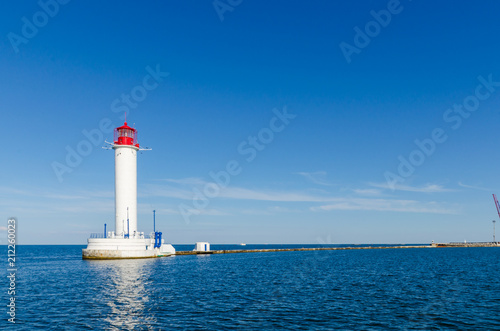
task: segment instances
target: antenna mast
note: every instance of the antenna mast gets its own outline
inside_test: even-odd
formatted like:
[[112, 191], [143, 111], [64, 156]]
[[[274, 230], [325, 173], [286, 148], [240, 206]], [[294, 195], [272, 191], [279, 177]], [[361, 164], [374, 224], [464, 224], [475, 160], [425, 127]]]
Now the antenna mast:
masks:
[[[493, 197], [499, 218], [500, 218], [500, 204], [495, 194], [493, 194]], [[495, 227], [496, 220], [493, 220], [493, 226], [494, 230], [493, 235], [493, 242], [495, 242], [496, 244]]]
[[496, 243], [495, 230], [495, 226], [496, 220], [491, 221], [493, 222], [493, 226], [494, 230], [493, 235], [493, 242]]

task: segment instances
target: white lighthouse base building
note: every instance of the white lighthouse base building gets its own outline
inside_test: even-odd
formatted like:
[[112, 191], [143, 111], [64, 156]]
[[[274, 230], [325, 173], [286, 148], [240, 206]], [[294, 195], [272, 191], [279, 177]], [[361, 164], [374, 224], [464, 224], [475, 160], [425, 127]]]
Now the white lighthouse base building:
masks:
[[82, 255], [83, 259], [121, 259], [144, 258], [154, 258], [175, 255], [175, 248], [170, 244], [164, 243], [163, 239], [155, 239], [155, 235], [153, 233], [151, 236], [145, 237], [143, 233], [139, 233], [134, 237], [129, 238], [115, 237], [114, 232], [108, 232], [107, 238], [89, 238], [87, 248], [82, 250]]

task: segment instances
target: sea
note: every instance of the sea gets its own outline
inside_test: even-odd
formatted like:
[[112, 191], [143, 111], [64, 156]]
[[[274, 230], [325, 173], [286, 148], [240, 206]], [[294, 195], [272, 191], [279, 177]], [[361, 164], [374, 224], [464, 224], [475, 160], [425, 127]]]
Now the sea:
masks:
[[[500, 330], [500, 248], [428, 248], [301, 251], [177, 256], [152, 259], [94, 261], [82, 260], [81, 251], [84, 245], [42, 246], [23, 245], [16, 247], [15, 296], [7, 294], [11, 283], [5, 266], [2, 271], [2, 330], [367, 330]], [[249, 249], [314, 247], [319, 245], [212, 245], [212, 249]], [[8, 321], [10, 297], [15, 297], [15, 324]], [[178, 250], [192, 250], [194, 245], [173, 245]]]

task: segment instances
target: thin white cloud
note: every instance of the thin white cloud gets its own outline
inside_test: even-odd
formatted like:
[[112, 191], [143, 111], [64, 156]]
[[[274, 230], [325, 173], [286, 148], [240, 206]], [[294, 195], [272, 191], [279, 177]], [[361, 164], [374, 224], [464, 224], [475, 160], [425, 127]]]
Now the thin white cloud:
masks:
[[[366, 198], [345, 198], [333, 197], [329, 194], [304, 192], [259, 190], [228, 186], [224, 188], [219, 188], [218, 194], [213, 198], [243, 200], [250, 200], [274, 202], [293, 202], [325, 203], [321, 206], [309, 207], [313, 211], [346, 210], [367, 210], [424, 213], [453, 214], [457, 212], [449, 208], [446, 208], [437, 203], [433, 202], [425, 203], [413, 200], [406, 200], [384, 199], [380, 198], [382, 191], [378, 189], [358, 189], [353, 191], [358, 194], [367, 196]], [[199, 193], [203, 192], [203, 188], [210, 183], [197, 179], [196, 181], [190, 179], [186, 180], [168, 180], [169, 182], [183, 183], [180, 188], [176, 188], [167, 186], [152, 185], [148, 191], [149, 195], [175, 198], [187, 200], [193, 200], [195, 197], [194, 189], [198, 190]], [[246, 209], [239, 213], [257, 215], [267, 215], [279, 212], [290, 212], [289, 209], [282, 207], [275, 207], [260, 210]], [[415, 188], [407, 186], [401, 187], [405, 190], [415, 192], [445, 192], [450, 191], [438, 185], [427, 184], [426, 186]], [[206, 211], [203, 213], [222, 214], [226, 213], [221, 211]], [[382, 184], [370, 184], [382, 188], [387, 188]], [[193, 208], [193, 214], [199, 214], [200, 211]], [[379, 198], [369, 198], [368, 196], [378, 196]]]
[[240, 211], [242, 212], [240, 213], [247, 215], [253, 215], [260, 216], [266, 215], [270, 215], [274, 214], [264, 209], [245, 209]]
[[[323, 205], [310, 207], [310, 211], [355, 210], [363, 210], [418, 213], [451, 214], [456, 214], [456, 210], [448, 208], [435, 202], [422, 202], [411, 200], [382, 199], [383, 192], [380, 188], [389, 188], [384, 184], [375, 184], [369, 184], [378, 188], [358, 189], [352, 190], [357, 194], [367, 196], [363, 198], [355, 198], [333, 197], [325, 192], [310, 192], [258, 190], [231, 186], [220, 188], [218, 193], [213, 199], [252, 200], [274, 202], [296, 202], [323, 203]], [[176, 183], [179, 187], [152, 185], [148, 188], [148, 195], [155, 195], [192, 201], [195, 196], [194, 189], [201, 193], [206, 185], [211, 183], [198, 178], [187, 178], [175, 180], [165, 180], [171, 183]], [[287, 207], [269, 207], [258, 210], [252, 209], [245, 209], [238, 212], [249, 215], [270, 215], [280, 212], [291, 212]], [[413, 192], [446, 192], [451, 191], [438, 185], [427, 184], [421, 187], [401, 186], [397, 189]], [[227, 215], [225, 211], [215, 210], [198, 210], [193, 208], [192, 213], [196, 215], [202, 214], [209, 215]]]
[[194, 195], [193, 191], [186, 188], [180, 188], [164, 185], [146, 185], [144, 188], [140, 190], [139, 194], [141, 197], [146, 196], [153, 196], [169, 198], [173, 198], [185, 200], [192, 200]]
[[52, 191], [44, 190], [36, 188], [33, 188], [25, 190], [14, 188], [2, 186], [0, 188], [0, 194], [7, 194], [10, 196], [18, 196], [43, 198], [47, 199], [68, 200], [79, 200], [93, 198], [114, 198], [114, 193], [112, 190], [106, 191], [87, 191], [75, 190], [69, 191], [72, 193], [66, 194], [60, 190]]
[[383, 195], [382, 191], [378, 189], [353, 189], [352, 191], [357, 194], [359, 195], [366, 196], [379, 196]]
[[35, 195], [35, 193], [31, 191], [18, 189], [16, 188], [8, 187], [4, 186], [0, 186], [0, 194], [16, 195], [31, 196]]
[[80, 201], [76, 203], [71, 204], [67, 202], [63, 204], [58, 203], [50, 204], [48, 209], [54, 212], [77, 213], [83, 213], [88, 214], [104, 212], [114, 212], [114, 200], [87, 200], [84, 202]]
[[[114, 212], [114, 203], [112, 199], [97, 199], [75, 200], [68, 200], [64, 201], [56, 199], [45, 199], [44, 196], [28, 200], [27, 202], [25, 198], [12, 198], [7, 201], [4, 208], [8, 209], [11, 214], [16, 215], [33, 216], [37, 217], [42, 215], [46, 216], [57, 217], [64, 214], [93, 214], [103, 212]], [[0, 201], [0, 205], [4, 205], [4, 201]]]
[[463, 182], [459, 182], [458, 185], [465, 188], [479, 190], [483, 191], [487, 191], [491, 192], [492, 190], [493, 189], [477, 186], [468, 185], [461, 183]]
[[[219, 209], [213, 209], [215, 208], [207, 209], [200, 209], [192, 208], [185, 211], [191, 213], [194, 215], [202, 215], [221, 216], [225, 216], [232, 215], [230, 212]], [[163, 208], [155, 208], [157, 220], [162, 215], [182, 215], [179, 208]], [[149, 205], [146, 206], [140, 205], [138, 207], [139, 214], [145, 215], [146, 214], [150, 214], [152, 218], [152, 211]]]
[[372, 199], [338, 199], [335, 203], [309, 208], [313, 211], [351, 210], [378, 211], [400, 212], [419, 213], [450, 214], [457, 214], [456, 210], [448, 208], [445, 208], [434, 202], [427, 203], [411, 200]]
[[[218, 193], [215, 198], [246, 200], [274, 201], [285, 202], [314, 202], [329, 201], [330, 197], [324, 197], [301, 192], [280, 191], [262, 190], [255, 190], [230, 186], [225, 187], [218, 187]], [[181, 180], [165, 180], [174, 183], [183, 183], [175, 187], [168, 185], [147, 185], [145, 190], [141, 191], [144, 195], [165, 197], [187, 200], [193, 200], [197, 194], [202, 194], [204, 187], [208, 184], [214, 184], [199, 179], [193, 180], [191, 179]], [[201, 193], [195, 193], [196, 190]]]
[[455, 190], [445, 188], [440, 185], [434, 184], [427, 184], [423, 186], [417, 187], [397, 184], [391, 187], [388, 183], [369, 183], [370, 186], [385, 189], [392, 189], [396, 190], [412, 192], [427, 193], [432, 193], [451, 192]]
[[[226, 199], [292, 203], [298, 202], [318, 204], [322, 204], [318, 206], [308, 207], [313, 212], [341, 210], [361, 210], [397, 212], [452, 214], [456, 212], [437, 203], [425, 203], [413, 200], [395, 200], [369, 197], [379, 195], [381, 190], [375, 189], [364, 189], [352, 190], [358, 194], [365, 195], [367, 198], [334, 197], [324, 191], [286, 191], [260, 190], [229, 186], [221, 189], [219, 193], [215, 198]], [[5, 192], [16, 193], [9, 198], [1, 201], [0, 205], [8, 203], [10, 212], [34, 215], [51, 215], [93, 213], [113, 213], [113, 195], [111, 191], [86, 192], [79, 191], [74, 194], [64, 194], [64, 192], [42, 192], [15, 190], [4, 187], [0, 189]], [[194, 188], [203, 193], [204, 186], [211, 183], [198, 178], [187, 178], [176, 180], [167, 180], [164, 185], [157, 184], [142, 186], [140, 190], [142, 196], [173, 198], [190, 201], [195, 197]], [[237, 214], [264, 215], [272, 215], [277, 213], [296, 212], [293, 205], [268, 207], [261, 210], [252, 209], [238, 210]], [[235, 213], [231, 208], [224, 209], [198, 209], [194, 208], [190, 212], [194, 215], [203, 215], [220, 216], [231, 215]], [[402, 187], [408, 191], [425, 192], [443, 192], [448, 190], [436, 185], [428, 185], [418, 188]], [[179, 209], [165, 206], [159, 206], [158, 210], [163, 214], [180, 214]], [[26, 195], [36, 196], [27, 206], [25, 199]], [[139, 210], [144, 211], [148, 209], [142, 203]], [[380, 188], [386, 188], [382, 185], [374, 184]]]
[[48, 194], [44, 195], [45, 198], [63, 200], [77, 200], [88, 199], [89, 197], [78, 195], [73, 195], [55, 194]]
[[224, 216], [231, 215], [231, 214], [225, 211], [218, 209], [199, 209], [194, 208], [190, 209], [187, 209], [186, 212], [195, 215], [201, 215], [220, 216]]
[[79, 194], [83, 195], [87, 197], [102, 198], [114, 198], [115, 194], [114, 190], [108, 190], [104, 191], [84, 191]]
[[241, 211], [242, 214], [253, 215], [273, 215], [279, 213], [293, 213], [300, 212], [299, 210], [278, 206], [272, 206], [274, 207], [270, 207], [263, 209], [245, 209]]
[[279, 206], [273, 206], [268, 208], [269, 211], [275, 213], [283, 213], [298, 212], [298, 210], [288, 208]]
[[294, 173], [304, 177], [310, 181], [316, 184], [326, 186], [331, 186], [331, 185], [326, 179], [326, 175], [328, 174], [324, 171], [318, 171], [316, 172], [300, 172]]
[[251, 200], [270, 201], [293, 202], [315, 202], [328, 201], [331, 199], [328, 197], [324, 197], [311, 195], [306, 193], [298, 192], [292, 192], [284, 191], [286, 192], [274, 191], [260, 191], [234, 187], [228, 187], [221, 189], [219, 197], [224, 198], [232, 199]]
[[174, 215], [179, 214], [179, 210], [177, 209], [168, 208], [160, 206], [161, 207], [152, 207], [151, 204], [139, 203], [137, 209], [139, 214], [147, 215], [151, 215], [151, 219], [153, 216], [153, 212], [151, 211], [155, 210], [156, 212], [157, 218], [158, 216], [159, 215]]
[[172, 179], [163, 179], [161, 180], [177, 184], [186, 185], [201, 185], [205, 184], [205, 181], [203, 179], [194, 177], [188, 177], [190, 178]]
[[34, 216], [38, 216], [57, 217], [63, 214], [90, 214], [113, 211], [113, 199], [114, 193], [111, 191], [87, 191], [65, 189], [65, 191], [61, 190], [53, 190], [36, 188], [22, 189], [5, 187], [0, 187], [0, 194], [4, 193], [8, 193], [8, 198], [0, 199], [0, 205], [9, 210], [9, 212], [15, 215]]

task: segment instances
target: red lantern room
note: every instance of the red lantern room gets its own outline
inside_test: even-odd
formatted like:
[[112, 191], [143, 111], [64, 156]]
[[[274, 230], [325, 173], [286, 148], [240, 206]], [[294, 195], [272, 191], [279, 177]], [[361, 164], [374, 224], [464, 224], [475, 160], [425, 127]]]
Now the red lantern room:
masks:
[[124, 121], [124, 125], [115, 129], [114, 132], [114, 144], [117, 145], [135, 145], [136, 147], [140, 147], [137, 141], [137, 130], [128, 126], [126, 121], [125, 123]]

